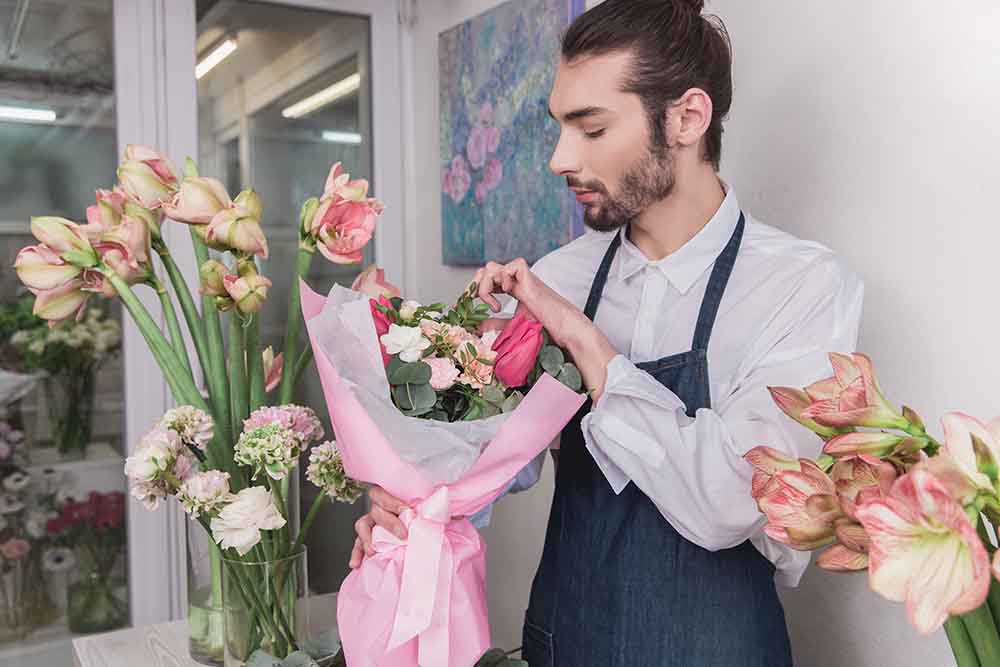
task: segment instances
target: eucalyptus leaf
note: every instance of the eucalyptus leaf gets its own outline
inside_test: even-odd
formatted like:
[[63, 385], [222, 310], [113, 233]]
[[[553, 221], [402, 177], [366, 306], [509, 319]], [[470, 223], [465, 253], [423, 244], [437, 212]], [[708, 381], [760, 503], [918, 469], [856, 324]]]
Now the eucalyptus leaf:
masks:
[[506, 397], [504, 392], [501, 388], [494, 384], [491, 384], [484, 387], [482, 392], [482, 396], [485, 401], [498, 407], [502, 406]]
[[411, 399], [411, 394], [407, 390], [407, 385], [399, 385], [392, 388], [392, 392], [398, 407], [405, 412], [413, 409], [413, 405]]
[[540, 362], [544, 370], [555, 377], [558, 375], [565, 361], [564, 355], [561, 349], [555, 346], [550, 345], [542, 348], [539, 357]]
[[485, 418], [492, 417], [501, 414], [501, 407], [495, 404], [487, 402], [482, 408], [482, 417]]
[[309, 654], [314, 660], [320, 660], [334, 655], [340, 650], [341, 644], [339, 637], [335, 631], [329, 631], [312, 636], [302, 642], [302, 650]]
[[492, 648], [484, 654], [480, 660], [476, 663], [475, 667], [498, 667], [506, 658], [506, 653], [502, 649], [496, 648]]
[[576, 366], [572, 364], [564, 364], [555, 378], [574, 391], [580, 391], [582, 387], [582, 378]]
[[413, 402], [413, 409], [431, 410], [435, 407], [437, 400], [437, 394], [428, 382], [420, 384], [408, 384]]
[[391, 363], [388, 377], [390, 384], [395, 385], [409, 384], [418, 385], [429, 383], [431, 378], [432, 372], [430, 365], [422, 361], [408, 363], [402, 363], [393, 369]]
[[503, 413], [509, 413], [516, 409], [524, 397], [518, 390], [509, 395], [505, 400], [502, 406]]
[[319, 667], [318, 663], [307, 653], [303, 651], [295, 651], [287, 656], [280, 664], [280, 667]]
[[395, 355], [391, 357], [389, 364], [386, 369], [387, 377], [391, 377], [393, 373], [398, 372], [402, 367], [406, 365], [406, 362], [403, 362], [399, 357]]
[[281, 663], [280, 659], [260, 649], [258, 649], [251, 654], [246, 663], [246, 667], [278, 667]]

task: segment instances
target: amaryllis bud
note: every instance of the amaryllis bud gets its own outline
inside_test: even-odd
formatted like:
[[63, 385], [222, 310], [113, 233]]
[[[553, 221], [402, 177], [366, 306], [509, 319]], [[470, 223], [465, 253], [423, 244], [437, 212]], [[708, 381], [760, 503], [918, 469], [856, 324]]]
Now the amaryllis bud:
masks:
[[66, 262], [60, 258], [58, 254], [43, 245], [36, 245], [23, 248], [17, 255], [14, 265], [15, 270], [19, 278], [24, 285], [32, 289], [41, 290], [54, 289], [77, 277], [81, 273], [82, 269]]
[[163, 214], [159, 209], [155, 210], [151, 210], [135, 202], [129, 200], [124, 203], [124, 213], [128, 216], [142, 222], [146, 227], [152, 239], [158, 241], [161, 237], [161, 225]]
[[262, 357], [263, 369], [265, 377], [265, 390], [269, 392], [275, 389], [280, 382], [283, 364], [283, 353], [279, 353], [276, 357], [272, 347], [268, 346], [262, 353]]
[[217, 213], [233, 205], [223, 184], [216, 179], [208, 177], [188, 177], [183, 180], [179, 189], [169, 203], [164, 203], [162, 208], [167, 217], [179, 222], [190, 224], [208, 224]]
[[248, 210], [241, 207], [234, 207], [219, 212], [212, 220], [208, 227], [207, 236], [208, 241], [222, 244], [233, 249], [260, 256], [266, 259], [268, 255], [267, 243], [258, 219], [252, 216]]
[[260, 197], [254, 189], [250, 188], [241, 192], [234, 201], [235, 205], [243, 208], [249, 211], [250, 215], [258, 220], [262, 218], [262, 203]]
[[228, 296], [224, 283], [224, 277], [233, 275], [231, 271], [221, 262], [217, 260], [209, 260], [201, 266], [199, 271], [201, 282], [201, 294], [208, 296]]
[[83, 268], [96, 265], [98, 257], [79, 225], [63, 218], [52, 216], [39, 216], [31, 218], [31, 230], [33, 235], [43, 244], [60, 255], [67, 261]]
[[122, 188], [129, 197], [148, 208], [154, 209], [171, 200], [177, 188], [177, 177], [168, 160], [161, 154], [145, 146], [129, 145], [125, 149], [123, 161], [118, 168], [118, 176]]
[[259, 275], [251, 275], [240, 277], [229, 275], [224, 278], [224, 287], [240, 312], [244, 314], [254, 313], [260, 310], [267, 298], [267, 292], [271, 285], [271, 281], [266, 277]]

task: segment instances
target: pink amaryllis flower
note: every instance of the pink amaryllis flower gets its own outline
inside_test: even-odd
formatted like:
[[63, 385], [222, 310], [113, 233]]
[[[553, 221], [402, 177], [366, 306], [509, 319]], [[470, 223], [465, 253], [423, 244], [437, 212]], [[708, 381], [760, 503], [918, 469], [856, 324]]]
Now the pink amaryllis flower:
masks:
[[861, 454], [878, 457], [894, 455], [904, 456], [914, 454], [926, 444], [925, 440], [904, 435], [878, 431], [858, 431], [838, 435], [829, 440], [823, 448], [823, 453], [833, 457], [838, 458]]
[[835, 521], [844, 516], [838, 501], [834, 482], [813, 462], [807, 459], [792, 459], [769, 447], [759, 445], [743, 456], [754, 468], [751, 492], [760, 510], [768, 519], [764, 531], [768, 536], [797, 550], [811, 550], [832, 543], [835, 538]]
[[281, 377], [283, 365], [283, 353], [279, 353], [276, 357], [272, 347], [268, 346], [262, 353], [262, 361], [265, 378], [265, 392], [273, 391], [279, 385]]
[[888, 600], [905, 602], [910, 622], [923, 634], [935, 633], [951, 614], [963, 614], [979, 607], [988, 595], [991, 574], [988, 554], [964, 509], [929, 471], [919, 466], [895, 481], [887, 497], [866, 503], [857, 510], [857, 516], [870, 538], [870, 587]]
[[800, 424], [804, 426], [823, 438], [828, 439], [838, 435], [841, 431], [836, 428], [821, 425], [810, 419], [803, 418], [802, 413], [814, 402], [804, 390], [787, 387], [768, 387], [769, 392], [776, 405], [787, 415]]
[[122, 162], [118, 168], [118, 177], [122, 188], [129, 198], [149, 209], [157, 209], [163, 204], [171, 201], [177, 189], [178, 181], [176, 173], [166, 157], [151, 148], [135, 144], [126, 146]]
[[210, 223], [205, 227], [198, 225], [195, 229], [204, 229], [206, 233], [206, 242], [214, 247], [239, 251], [259, 256], [266, 259], [268, 255], [268, 245], [259, 220], [251, 210], [235, 205], [221, 210], [212, 217]]
[[374, 232], [377, 218], [383, 211], [384, 205], [377, 199], [368, 197], [368, 182], [363, 179], [351, 179], [349, 174], [344, 171], [341, 163], [335, 163], [327, 179], [323, 195], [312, 219], [307, 221], [303, 233], [317, 245], [321, 253], [331, 262], [343, 264], [355, 264], [362, 261], [364, 248], [371, 239]]
[[187, 177], [181, 182], [180, 187], [169, 202], [163, 204], [162, 209], [166, 216], [178, 222], [195, 225], [208, 224], [221, 211], [231, 207], [233, 203], [225, 187], [219, 180], [209, 177]]
[[367, 267], [355, 280], [352, 285], [351, 289], [365, 294], [371, 298], [376, 299], [383, 295], [389, 298], [402, 296], [400, 290], [389, 282], [385, 280], [384, 270], [373, 264]]
[[993, 492], [993, 485], [989, 476], [980, 470], [979, 459], [985, 457], [995, 464], [1000, 461], [1000, 417], [986, 424], [963, 412], [954, 411], [945, 414], [942, 418], [944, 437], [943, 448], [960, 468], [976, 485], [985, 490]]
[[871, 360], [865, 354], [855, 353], [850, 355], [831, 353], [829, 357], [834, 370], [834, 376], [815, 383], [804, 389], [813, 403], [800, 413], [802, 418], [811, 420], [821, 425], [839, 428], [861, 426], [879, 428], [903, 428], [909, 425], [908, 421], [894, 410], [888, 403], [879, 387]]

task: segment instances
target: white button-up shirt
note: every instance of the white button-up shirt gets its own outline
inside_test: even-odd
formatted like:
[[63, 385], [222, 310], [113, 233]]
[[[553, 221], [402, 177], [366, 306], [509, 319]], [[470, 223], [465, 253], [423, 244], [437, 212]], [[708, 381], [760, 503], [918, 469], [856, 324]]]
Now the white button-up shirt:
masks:
[[[810, 553], [796, 551], [765, 536], [763, 519], [750, 492], [752, 469], [742, 456], [755, 446], [766, 445], [794, 457], [816, 458], [823, 441], [782, 413], [769, 396], [768, 386], [802, 387], [832, 374], [827, 352], [855, 352], [863, 299], [863, 281], [824, 245], [795, 237], [747, 216], [742, 243], [715, 322], [707, 352], [712, 407], [701, 409], [690, 419], [679, 396], [634, 365], [690, 350], [697, 318], [714, 261], [731, 238], [738, 222], [741, 208], [731, 188], [717, 213], [693, 239], [660, 261], [651, 261], [625, 237], [612, 265], [594, 322], [620, 354], [609, 363], [604, 393], [581, 424], [587, 448], [616, 494], [632, 482], [655, 503], [662, 515], [683, 537], [711, 551], [733, 547], [748, 539], [776, 566], [776, 582], [796, 587], [810, 560]], [[590, 232], [540, 259], [532, 268], [538, 277], [583, 311], [596, 272], [615, 233]], [[543, 459], [539, 458], [517, 478], [516, 490], [537, 481]]]

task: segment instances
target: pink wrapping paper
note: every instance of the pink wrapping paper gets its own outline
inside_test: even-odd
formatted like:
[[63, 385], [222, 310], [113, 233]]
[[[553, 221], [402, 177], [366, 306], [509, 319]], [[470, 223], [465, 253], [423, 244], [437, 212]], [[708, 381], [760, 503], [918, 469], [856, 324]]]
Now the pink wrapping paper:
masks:
[[411, 505], [400, 517], [408, 527], [408, 540], [401, 540], [378, 526], [373, 531], [374, 554], [344, 580], [338, 596], [338, 627], [348, 667], [471, 667], [490, 647], [486, 589], [486, 550], [477, 531], [467, 519], [449, 520], [453, 516], [471, 516], [494, 500], [525, 465], [542, 451], [579, 409], [586, 399], [549, 376], [541, 377], [468, 471], [451, 484], [435, 484], [416, 466], [401, 459], [347, 387], [317, 341], [314, 319], [323, 311], [326, 299], [301, 282], [302, 307], [327, 405], [347, 474], [355, 479], [380, 486]]

